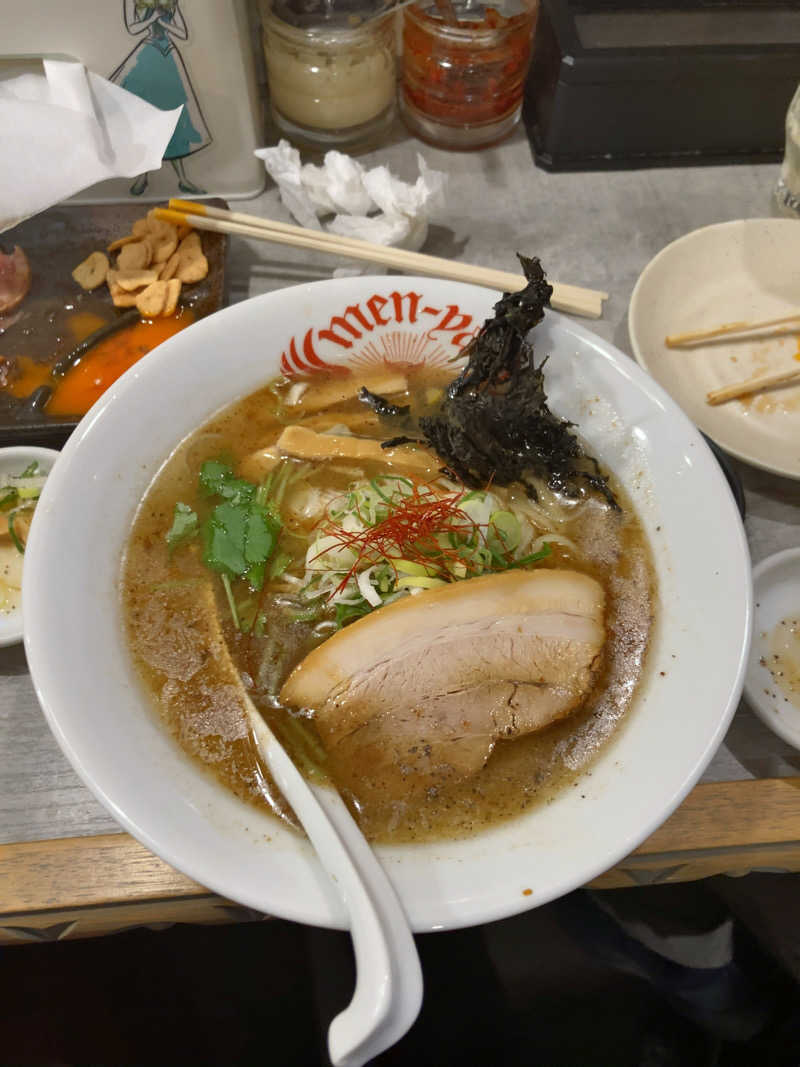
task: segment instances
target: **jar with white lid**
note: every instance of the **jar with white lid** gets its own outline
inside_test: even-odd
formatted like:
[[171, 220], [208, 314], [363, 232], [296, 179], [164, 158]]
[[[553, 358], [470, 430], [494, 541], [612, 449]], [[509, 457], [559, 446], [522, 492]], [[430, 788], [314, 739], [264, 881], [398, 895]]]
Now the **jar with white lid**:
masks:
[[396, 81], [396, 13], [376, 15], [372, 12], [328, 7], [309, 12], [307, 3], [301, 11], [291, 0], [262, 0], [263, 43], [273, 119], [279, 130], [293, 142], [309, 147], [351, 149], [374, 145], [389, 128], [395, 113]]

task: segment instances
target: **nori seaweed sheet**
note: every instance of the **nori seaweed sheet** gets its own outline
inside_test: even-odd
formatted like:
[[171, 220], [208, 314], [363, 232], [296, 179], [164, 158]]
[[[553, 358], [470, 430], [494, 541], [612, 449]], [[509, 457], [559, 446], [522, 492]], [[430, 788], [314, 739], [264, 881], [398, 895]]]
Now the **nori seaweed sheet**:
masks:
[[[573, 499], [588, 491], [599, 492], [614, 509], [619, 506], [596, 460], [585, 452], [571, 429], [573, 424], [552, 414], [546, 401], [543, 370], [546, 358], [536, 366], [533, 345], [525, 338], [543, 318], [552, 293], [538, 258], [519, 257], [528, 285], [518, 293], [506, 293], [494, 307], [494, 314], [466, 347], [467, 364], [447, 390], [439, 410], [418, 420], [419, 437], [401, 436], [382, 443], [386, 447], [421, 439], [439, 455], [447, 472], [470, 487], [483, 488], [491, 482], [503, 486], [519, 482], [533, 499], [537, 498], [536, 481], [543, 482], [554, 491]], [[398, 409], [382, 398], [363, 390], [362, 397], [378, 414], [388, 417], [406, 415], [406, 410]]]

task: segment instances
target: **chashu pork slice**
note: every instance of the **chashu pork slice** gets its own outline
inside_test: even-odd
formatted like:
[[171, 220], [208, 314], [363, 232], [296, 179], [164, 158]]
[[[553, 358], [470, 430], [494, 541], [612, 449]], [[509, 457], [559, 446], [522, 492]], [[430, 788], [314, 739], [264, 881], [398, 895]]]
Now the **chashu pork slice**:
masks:
[[346, 627], [312, 652], [293, 671], [280, 691], [283, 704], [313, 709], [320, 737], [329, 750], [342, 752], [360, 749], [360, 765], [392, 764], [427, 778], [446, 772], [466, 776], [482, 768], [499, 738], [513, 738], [545, 727], [580, 707], [595, 682], [601, 663], [605, 637], [603, 588], [588, 575], [566, 570], [511, 571], [467, 580], [399, 600]]

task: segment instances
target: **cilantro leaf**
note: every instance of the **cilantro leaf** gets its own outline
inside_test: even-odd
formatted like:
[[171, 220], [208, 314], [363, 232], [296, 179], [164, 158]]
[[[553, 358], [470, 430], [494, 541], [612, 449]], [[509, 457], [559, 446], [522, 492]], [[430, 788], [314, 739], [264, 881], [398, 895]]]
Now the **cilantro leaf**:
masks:
[[204, 547], [204, 562], [209, 568], [232, 577], [240, 576], [249, 568], [244, 554], [248, 512], [246, 507], [236, 503], [227, 502], [217, 506], [203, 526]]
[[280, 525], [268, 511], [254, 502], [249, 508], [248, 513], [246, 536], [245, 557], [249, 563], [264, 562], [271, 554], [275, 546]]
[[197, 514], [186, 504], [178, 502], [175, 506], [172, 525], [166, 536], [170, 556], [174, 550], [182, 544], [193, 538], [197, 534], [199, 527]]
[[260, 589], [264, 580], [266, 564], [276, 545], [281, 524], [269, 511], [252, 500], [247, 501], [240, 498], [226, 501], [216, 507], [203, 527], [205, 549], [204, 562], [209, 568], [232, 577], [244, 577], [253, 589]]
[[221, 460], [208, 460], [201, 465], [198, 479], [201, 486], [205, 491], [207, 495], [212, 495], [218, 492], [219, 488], [228, 480], [233, 478], [233, 470], [228, 464]]
[[199, 475], [199, 481], [202, 488], [208, 496], [219, 495], [226, 499], [250, 501], [255, 497], [257, 486], [243, 479], [236, 478], [230, 465], [221, 460], [209, 460], [202, 464]]
[[267, 564], [274, 552], [282, 529], [282, 522], [276, 504], [266, 499], [268, 487], [259, 488], [247, 480], [235, 477], [233, 467], [223, 458], [205, 461], [201, 466], [199, 474], [199, 489], [205, 496], [222, 498], [200, 528], [203, 541], [203, 559], [206, 566], [221, 576], [235, 626], [246, 633], [254, 624], [257, 604], [249, 611], [234, 601], [231, 580], [239, 578], [246, 581], [254, 592], [262, 589], [267, 570]]
[[266, 566], [266, 561], [264, 560], [253, 564], [249, 567], [244, 576], [252, 589], [257, 591], [262, 588], [265, 576]]

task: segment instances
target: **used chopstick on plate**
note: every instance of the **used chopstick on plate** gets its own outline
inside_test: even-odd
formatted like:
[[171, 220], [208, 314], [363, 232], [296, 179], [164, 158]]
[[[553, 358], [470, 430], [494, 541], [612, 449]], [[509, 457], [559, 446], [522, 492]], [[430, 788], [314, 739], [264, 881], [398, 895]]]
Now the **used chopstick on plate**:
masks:
[[792, 369], [746, 380], [716, 389], [707, 393], [706, 402], [711, 405], [716, 405], [771, 388], [800, 382], [800, 366]]
[[[248, 237], [377, 263], [410, 273], [417, 273], [480, 285], [503, 291], [515, 292], [525, 288], [526, 281], [523, 275], [470, 265], [424, 254], [375, 244], [366, 241], [308, 229], [243, 213], [226, 210], [195, 202], [171, 199], [168, 209], [156, 209], [155, 216], [178, 225], [188, 225], [199, 229]], [[604, 299], [608, 299], [608, 293], [566, 284], [553, 283], [551, 306], [558, 310], [593, 318], [602, 317]]]
[[[780, 334], [794, 331], [785, 329], [789, 324], [796, 323], [796, 331], [800, 331], [800, 312], [792, 315], [758, 322], [734, 322], [703, 330], [668, 336], [664, 339], [667, 347], [674, 348], [696, 345], [701, 342], [725, 336], [746, 335], [769, 328], [784, 327], [773, 332]], [[770, 336], [759, 333], [757, 337]]]

